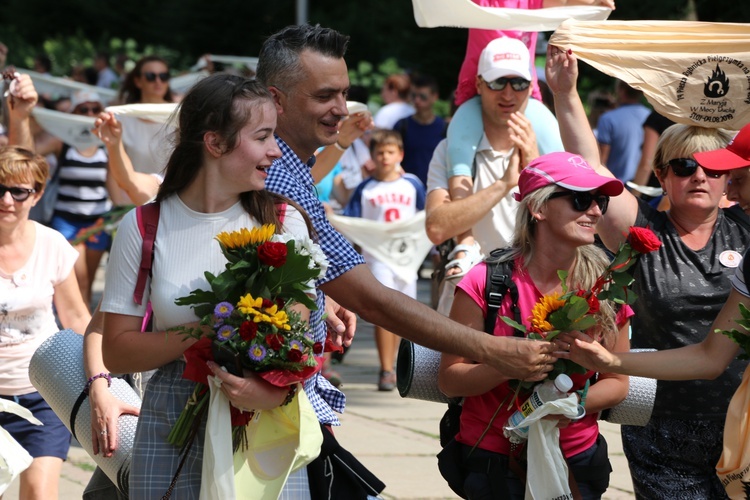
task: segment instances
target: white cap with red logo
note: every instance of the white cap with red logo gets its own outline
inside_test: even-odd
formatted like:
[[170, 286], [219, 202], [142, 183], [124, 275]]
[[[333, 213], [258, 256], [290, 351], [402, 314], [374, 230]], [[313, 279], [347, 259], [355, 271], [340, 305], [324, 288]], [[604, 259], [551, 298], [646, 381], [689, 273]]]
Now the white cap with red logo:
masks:
[[517, 39], [505, 37], [501, 37], [491, 41], [483, 50], [479, 58], [478, 73], [485, 81], [489, 82], [501, 77], [521, 77], [527, 80], [531, 80], [530, 55], [529, 49], [524, 43]]

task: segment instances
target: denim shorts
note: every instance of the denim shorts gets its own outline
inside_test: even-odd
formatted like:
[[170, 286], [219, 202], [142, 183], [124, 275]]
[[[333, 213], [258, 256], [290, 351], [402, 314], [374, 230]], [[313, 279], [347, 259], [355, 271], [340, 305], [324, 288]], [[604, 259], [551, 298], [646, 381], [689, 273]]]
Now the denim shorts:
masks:
[[0, 412], [0, 426], [8, 432], [33, 458], [50, 456], [66, 460], [71, 440], [71, 434], [38, 392], [28, 394], [17, 396], [10, 396], [0, 395], [0, 398], [12, 401], [31, 411], [34, 417], [41, 421], [43, 425], [35, 425], [24, 418], [8, 412]]
[[[69, 241], [74, 240], [82, 229], [87, 229], [95, 223], [91, 221], [81, 221], [71, 220], [59, 215], [55, 215], [52, 219], [50, 225], [64, 236]], [[86, 248], [93, 250], [106, 251], [111, 247], [112, 238], [109, 233], [103, 231], [98, 234], [90, 238], [84, 242]]]

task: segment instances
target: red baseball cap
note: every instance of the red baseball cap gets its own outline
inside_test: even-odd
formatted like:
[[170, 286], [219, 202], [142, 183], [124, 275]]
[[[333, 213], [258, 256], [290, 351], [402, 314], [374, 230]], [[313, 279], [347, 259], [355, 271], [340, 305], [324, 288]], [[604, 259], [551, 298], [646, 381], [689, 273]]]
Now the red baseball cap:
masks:
[[583, 157], [566, 152], [557, 152], [540, 156], [531, 162], [521, 172], [518, 183], [519, 193], [514, 194], [515, 200], [520, 201], [530, 193], [536, 190], [551, 184], [555, 184], [563, 188], [573, 191], [588, 191], [597, 190], [603, 195], [616, 196], [621, 194], [624, 188], [623, 183], [617, 179], [600, 175], [589, 165]]
[[718, 171], [730, 170], [750, 166], [750, 124], [743, 127], [726, 147], [721, 149], [698, 153], [694, 153], [695, 160], [702, 166], [710, 170], [720, 170]]

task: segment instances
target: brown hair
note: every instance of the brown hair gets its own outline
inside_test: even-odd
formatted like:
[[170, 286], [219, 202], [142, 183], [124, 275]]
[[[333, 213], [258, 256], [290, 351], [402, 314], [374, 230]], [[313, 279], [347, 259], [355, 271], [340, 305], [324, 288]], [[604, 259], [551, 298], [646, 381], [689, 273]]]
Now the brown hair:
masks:
[[49, 166], [43, 156], [34, 153], [28, 150], [15, 146], [8, 146], [0, 149], [0, 182], [17, 181], [33, 183], [34, 188], [37, 192], [41, 192], [45, 188], [49, 173]]
[[[137, 61], [133, 69], [127, 75], [123, 83], [118, 96], [118, 100], [122, 103], [127, 104], [140, 103], [142, 97], [141, 90], [135, 85], [135, 78], [142, 76], [142, 70], [144, 65], [150, 62], [161, 62], [166, 66], [168, 71], [170, 67], [166, 60], [158, 56], [146, 56]], [[170, 86], [167, 91], [163, 98], [167, 102], [174, 102], [174, 97]]]
[[385, 87], [391, 90], [396, 90], [400, 99], [404, 100], [408, 99], [411, 87], [411, 83], [409, 75], [401, 73], [403, 74], [393, 74], [387, 77], [384, 83]]
[[383, 129], [378, 129], [373, 132], [371, 137], [370, 148], [372, 154], [378, 146], [391, 145], [396, 145], [402, 152], [404, 148], [402, 137], [399, 131]]

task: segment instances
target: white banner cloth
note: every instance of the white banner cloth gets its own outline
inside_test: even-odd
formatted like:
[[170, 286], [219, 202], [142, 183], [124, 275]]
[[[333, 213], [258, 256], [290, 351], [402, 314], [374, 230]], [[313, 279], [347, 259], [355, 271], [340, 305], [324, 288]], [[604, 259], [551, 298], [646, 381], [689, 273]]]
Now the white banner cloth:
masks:
[[415, 20], [418, 26], [425, 28], [444, 27], [450, 27], [471, 28], [493, 30], [516, 30], [537, 32], [554, 30], [564, 21], [571, 18], [585, 20], [606, 20], [611, 12], [610, 8], [595, 6], [572, 6], [537, 9], [520, 9], [485, 7], [480, 6], [468, 0], [412, 0]]
[[327, 217], [332, 225], [348, 239], [364, 248], [400, 276], [412, 276], [416, 274], [433, 245], [427, 236], [425, 229], [425, 211], [420, 211], [413, 218], [385, 223], [372, 221], [359, 218], [347, 217], [332, 214]]
[[549, 43], [565, 50], [572, 49], [576, 56], [602, 72], [624, 81], [634, 88], [641, 90], [657, 112], [679, 123], [738, 130], [750, 121], [750, 24], [716, 23], [680, 21], [625, 21], [589, 22], [568, 20], [551, 36]]
[[17, 73], [28, 74], [31, 78], [35, 88], [39, 94], [45, 95], [49, 95], [53, 98], [68, 97], [77, 91], [95, 92], [100, 96], [104, 104], [111, 102], [117, 97], [117, 90], [94, 86], [63, 78], [46, 75], [35, 71], [21, 68], [17, 68]]
[[[0, 497], [19, 474], [31, 465], [33, 459], [27, 451], [4, 429], [0, 425]], [[42, 422], [35, 418], [29, 410], [12, 401], [0, 399], [0, 412], [9, 412], [26, 419], [36, 425], [43, 425]]]
[[95, 118], [87, 116], [78, 115], [35, 107], [32, 111], [32, 115], [41, 127], [51, 134], [65, 143], [81, 150], [92, 146], [96, 146], [104, 144], [91, 132], [94, 126]]
[[118, 115], [135, 117], [159, 123], [168, 123], [177, 106], [177, 103], [151, 104], [144, 104], [139, 103], [106, 107], [105, 111]]

